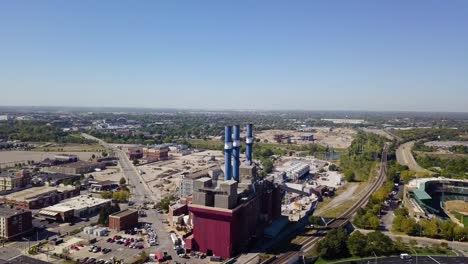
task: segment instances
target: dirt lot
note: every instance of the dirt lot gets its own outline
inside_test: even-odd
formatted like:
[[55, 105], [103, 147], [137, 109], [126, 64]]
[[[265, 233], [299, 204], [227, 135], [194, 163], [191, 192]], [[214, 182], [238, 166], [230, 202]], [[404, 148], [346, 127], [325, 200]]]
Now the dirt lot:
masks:
[[[223, 162], [223, 155], [222, 151], [205, 151], [179, 157], [174, 157], [167, 161], [162, 161], [144, 165], [137, 167], [143, 173], [143, 177], [146, 183], [156, 192], [160, 192], [163, 197], [174, 193], [181, 180], [182, 173], [186, 172], [191, 173], [208, 168], [218, 166]], [[212, 156], [215, 160], [210, 160]]]
[[120, 179], [125, 176], [120, 166], [114, 166], [112, 167], [108, 167], [104, 170], [99, 172], [92, 172], [84, 175], [87, 175], [85, 176], [93, 175], [94, 179], [97, 180], [102, 181], [107, 180], [119, 182]]
[[63, 144], [51, 143], [47, 143], [33, 149], [32, 151], [53, 151], [74, 152], [99, 152], [105, 150], [101, 145], [97, 144]]
[[343, 149], [350, 146], [356, 132], [355, 130], [347, 128], [338, 128], [318, 127], [314, 127], [315, 131], [311, 132], [306, 132], [290, 130], [267, 130], [259, 132], [254, 136], [259, 139], [263, 142], [266, 140], [271, 143], [275, 143], [275, 135], [282, 135], [287, 137], [291, 137], [291, 143], [298, 144], [310, 144], [310, 141], [301, 140], [301, 135], [307, 135], [314, 134], [315, 142], [319, 144], [324, 146], [328, 146], [339, 149]]
[[453, 201], [448, 201], [444, 203], [447, 212], [455, 211], [462, 214], [467, 215], [468, 215], [468, 202], [455, 200]]
[[77, 155], [82, 160], [89, 160], [94, 153], [97, 156], [101, 154], [97, 152], [51, 152], [29, 151], [0, 151], [0, 164], [21, 162], [25, 162], [29, 160], [33, 160], [36, 162], [44, 160], [46, 158], [52, 158], [58, 154], [73, 154]]

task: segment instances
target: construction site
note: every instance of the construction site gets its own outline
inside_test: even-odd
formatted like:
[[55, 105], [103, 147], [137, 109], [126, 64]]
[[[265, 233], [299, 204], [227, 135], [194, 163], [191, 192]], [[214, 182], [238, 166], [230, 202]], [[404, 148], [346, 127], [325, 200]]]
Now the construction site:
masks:
[[313, 127], [308, 129], [296, 130], [264, 130], [259, 132], [256, 136], [256, 138], [263, 142], [285, 144], [296, 144], [301, 145], [313, 143], [321, 144], [320, 145], [337, 149], [344, 149], [350, 146], [356, 131], [350, 128], [342, 128], [320, 127]]

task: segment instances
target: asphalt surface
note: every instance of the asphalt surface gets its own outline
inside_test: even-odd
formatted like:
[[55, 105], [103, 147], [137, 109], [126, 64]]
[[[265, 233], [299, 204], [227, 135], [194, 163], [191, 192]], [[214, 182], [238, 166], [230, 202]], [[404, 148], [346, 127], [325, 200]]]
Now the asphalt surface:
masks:
[[432, 172], [421, 167], [416, 161], [412, 153], [412, 149], [414, 145], [415, 141], [410, 141], [399, 146], [396, 152], [397, 161], [402, 165], [404, 165], [408, 166], [410, 170], [417, 172], [428, 172], [432, 174]]
[[409, 260], [403, 260], [398, 257], [376, 258], [378, 259], [372, 258], [361, 260], [338, 262], [340, 264], [399, 264], [468, 264], [468, 258], [464, 257], [452, 257], [430, 256], [420, 256], [418, 257], [414, 256]]

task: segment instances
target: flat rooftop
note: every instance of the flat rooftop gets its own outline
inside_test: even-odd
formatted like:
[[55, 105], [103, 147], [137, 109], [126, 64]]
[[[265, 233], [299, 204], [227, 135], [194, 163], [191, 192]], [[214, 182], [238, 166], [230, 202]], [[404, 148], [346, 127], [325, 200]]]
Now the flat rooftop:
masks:
[[34, 187], [26, 189], [16, 192], [3, 196], [5, 198], [9, 200], [22, 201], [24, 201], [32, 199], [39, 196], [47, 194], [47, 193], [69, 191], [75, 189], [75, 187], [71, 186], [63, 186], [55, 187], [45, 186], [42, 186], [38, 187]]
[[49, 211], [60, 212], [64, 212], [68, 211], [72, 209], [77, 210], [83, 209], [89, 207], [94, 207], [111, 201], [111, 199], [104, 199], [95, 197], [88, 195], [81, 195], [79, 196], [65, 200], [58, 204], [44, 208], [43, 210]]
[[18, 213], [22, 213], [26, 211], [22, 209], [20, 209], [12, 208], [8, 207], [0, 206], [0, 217], [7, 217], [12, 216]]
[[461, 182], [468, 183], [468, 180], [453, 179], [441, 177], [433, 177], [429, 178], [419, 178], [411, 180], [407, 185], [410, 188], [420, 188], [422, 184], [424, 184], [431, 181], [436, 181], [455, 182]]
[[65, 164], [58, 165], [54, 167], [59, 167], [76, 168], [87, 167], [96, 166], [97, 164], [93, 162], [81, 161], [76, 161], [78, 162], [74, 162]]
[[133, 214], [137, 212], [138, 211], [130, 209], [126, 209], [112, 214], [109, 216], [116, 217], [124, 217], [128, 215]]
[[66, 179], [70, 178], [79, 177], [79, 175], [68, 174], [56, 173], [42, 173], [36, 177], [39, 177], [37, 178], [45, 179], [58, 180], [62, 179]]

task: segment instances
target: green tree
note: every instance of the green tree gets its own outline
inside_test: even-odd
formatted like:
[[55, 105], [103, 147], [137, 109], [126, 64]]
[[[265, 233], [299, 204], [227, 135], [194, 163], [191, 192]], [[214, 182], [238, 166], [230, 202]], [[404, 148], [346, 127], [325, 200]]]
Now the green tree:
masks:
[[368, 224], [369, 228], [374, 230], [378, 230], [380, 226], [380, 221], [378, 217], [374, 215], [370, 216], [369, 216], [368, 220]]
[[106, 206], [102, 208], [99, 214], [98, 223], [99, 224], [105, 226], [107, 226], [109, 223], [109, 217], [110, 211], [108, 206]]
[[403, 219], [401, 223], [401, 231], [408, 235], [412, 235], [415, 234], [418, 226], [414, 218], [403, 217]]
[[379, 231], [375, 231], [368, 234], [367, 237], [366, 251], [369, 253], [375, 252], [376, 255], [389, 255], [394, 252], [395, 248], [394, 247], [393, 241], [387, 236], [381, 232]]
[[363, 257], [367, 255], [366, 248], [367, 240], [367, 236], [363, 234], [359, 231], [354, 231], [349, 237], [347, 241], [347, 247], [349, 251], [350, 254], [356, 256]]
[[325, 238], [319, 241], [317, 248], [319, 255], [320, 256], [326, 259], [336, 259], [345, 257], [349, 255], [346, 241], [347, 243], [348, 236], [344, 228], [339, 228], [337, 229], [333, 229], [326, 234]]
[[334, 164], [330, 164], [329, 166], [329, 170], [332, 171], [337, 171], [338, 170], [338, 166], [337, 166]]
[[119, 202], [124, 202], [128, 201], [129, 197], [130, 197], [130, 193], [127, 191], [117, 191], [112, 194], [112, 199]]
[[439, 221], [435, 218], [434, 218], [429, 221], [424, 219], [420, 221], [421, 227], [422, 227], [422, 231], [424, 235], [431, 238], [435, 238], [438, 236], [439, 232]]
[[121, 177], [119, 182], [121, 186], [122, 185], [125, 185], [126, 183], [126, 179], [123, 177]]
[[351, 170], [346, 170], [344, 173], [345, 178], [347, 182], [354, 182], [355, 180], [355, 175], [353, 171]]
[[408, 216], [408, 212], [406, 208], [398, 208], [394, 210], [395, 217], [396, 216], [401, 216], [405, 217]]
[[440, 225], [440, 233], [441, 237], [447, 240], [453, 240], [454, 238], [454, 231], [456, 224], [450, 221], [443, 221]]
[[273, 169], [273, 161], [271, 159], [267, 158], [265, 159], [261, 159], [261, 163], [264, 171], [267, 173], [271, 173]]
[[103, 199], [112, 199], [113, 193], [111, 192], [101, 192], [100, 194]]
[[308, 219], [309, 223], [310, 223], [314, 225], [321, 225], [322, 223], [322, 222], [321, 218], [317, 216], [311, 215], [311, 217], [310, 215]]
[[460, 241], [464, 241], [466, 237], [465, 235], [464, 228], [457, 225], [456, 225], [453, 230], [454, 238], [455, 240]]

